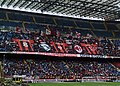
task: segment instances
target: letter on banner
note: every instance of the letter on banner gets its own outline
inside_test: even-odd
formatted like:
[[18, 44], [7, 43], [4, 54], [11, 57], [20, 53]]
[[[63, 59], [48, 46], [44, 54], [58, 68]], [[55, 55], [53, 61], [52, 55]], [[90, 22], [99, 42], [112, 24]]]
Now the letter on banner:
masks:
[[52, 48], [54, 48], [56, 52], [67, 53], [69, 51], [65, 48], [68, 46], [66, 43], [61, 43], [49, 42], [52, 44], [50, 45], [54, 47]]
[[23, 40], [17, 39], [13, 39], [13, 41], [17, 42], [19, 47], [19, 50], [22, 51], [34, 51], [32, 47], [32, 44], [35, 42], [32, 40]]
[[88, 51], [85, 51], [89, 54], [98, 54], [97, 49], [97, 45], [95, 44], [90, 45], [92, 44], [90, 44], [80, 43], [82, 47], [86, 49]]

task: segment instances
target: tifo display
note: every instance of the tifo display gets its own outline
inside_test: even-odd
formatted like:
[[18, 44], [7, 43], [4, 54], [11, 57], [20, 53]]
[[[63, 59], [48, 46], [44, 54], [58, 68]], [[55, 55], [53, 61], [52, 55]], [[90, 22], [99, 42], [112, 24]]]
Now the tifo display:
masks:
[[[92, 35], [88, 34], [85, 35], [87, 36], [82, 36], [81, 33], [77, 32], [75, 32], [63, 34], [57, 32], [57, 33], [50, 35], [48, 35], [44, 33], [41, 32], [43, 31], [35, 32], [29, 32], [23, 33], [19, 31], [13, 32], [2, 32], [1, 30], [0, 35], [0, 42], [1, 40], [0, 47], [0, 51], [3, 52], [14, 52], [12, 53], [19, 51], [18, 53], [29, 52], [28, 55], [29, 53], [36, 54], [34, 53], [42, 54], [55, 55], [53, 54], [59, 53], [60, 55], [61, 56], [65, 54], [67, 54], [64, 56], [71, 56], [76, 57], [78, 56], [79, 58], [81, 54], [82, 56], [80, 57], [90, 57], [89, 55], [98, 55], [98, 57], [105, 58], [105, 55], [106, 56], [120, 56], [120, 46], [115, 46], [115, 43], [119, 40], [110, 40], [104, 37], [98, 38], [92, 37]], [[106, 58], [110, 58], [111, 57], [106, 57]], [[84, 56], [84, 55], [88, 55], [88, 56]]]

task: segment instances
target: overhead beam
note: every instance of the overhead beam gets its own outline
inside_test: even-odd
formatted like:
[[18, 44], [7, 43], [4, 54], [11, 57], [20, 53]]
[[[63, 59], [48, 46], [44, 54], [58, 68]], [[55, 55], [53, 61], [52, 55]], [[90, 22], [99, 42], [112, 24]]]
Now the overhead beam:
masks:
[[1, 2], [1, 7], [5, 4], [7, 0], [3, 0], [2, 4]]
[[46, 4], [50, 4], [50, 1], [47, 1], [42, 4], [44, 5], [42, 5], [36, 9], [36, 11], [38, 10], [42, 10], [40, 9], [46, 5]]
[[22, 2], [22, 0], [18, 0], [13, 6], [13, 8]]
[[48, 5], [41, 9], [41, 11], [46, 11], [44, 10], [50, 9], [48, 8], [54, 5], [54, 4], [58, 2], [58, 0], [56, 0], [52, 2]]

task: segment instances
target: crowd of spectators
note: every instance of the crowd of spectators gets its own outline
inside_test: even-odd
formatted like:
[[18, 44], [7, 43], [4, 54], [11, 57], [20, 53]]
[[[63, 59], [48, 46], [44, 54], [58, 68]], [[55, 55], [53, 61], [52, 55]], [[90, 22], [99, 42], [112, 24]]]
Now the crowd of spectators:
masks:
[[[89, 44], [91, 45], [87, 47], [89, 48], [92, 48], [90, 52], [93, 50], [94, 51], [98, 51], [95, 53], [88, 53], [86, 46], [82, 46], [82, 54], [96, 54], [101, 55], [116, 56], [120, 56], [120, 40], [111, 40], [105, 37], [98, 37], [100, 38], [95, 37], [90, 34], [89, 33], [83, 36], [82, 33], [75, 31], [70, 30], [72, 29], [65, 30], [61, 30], [61, 31], [54, 28], [55, 29], [51, 29], [46, 33], [40, 30], [38, 31], [30, 32], [28, 29], [24, 34], [19, 27], [17, 27], [15, 32], [6, 32], [0, 31], [0, 51], [23, 51], [19, 49], [20, 48], [18, 44], [20, 44], [14, 40], [16, 39], [23, 40], [31, 40], [34, 42], [30, 43], [32, 49], [31, 51], [38, 52], [45, 51], [43, 52], [48, 52], [48, 51], [53, 53], [57, 52], [58, 53], [64, 52], [65, 53], [73, 53], [71, 54], [79, 53], [75, 51], [74, 48], [75, 45], [80, 45], [82, 43], [87, 44], [85, 45]], [[57, 44], [58, 43], [62, 45], [64, 45], [61, 43], [63, 43], [67, 44], [63, 47], [65, 48], [64, 51], [57, 51], [55, 47], [54, 49], [54, 45], [52, 45], [53, 42]], [[26, 43], [23, 43], [23, 47], [30, 46]], [[42, 43], [48, 45], [48, 47], [43, 47]], [[57, 46], [57, 48], [61, 49], [61, 46]], [[44, 50], [47, 48], [49, 50]], [[30, 51], [29, 48], [27, 51]], [[50, 28], [52, 28], [51, 26]]]
[[4, 59], [4, 63], [3, 65], [5, 77], [9, 77], [15, 75], [27, 75], [25, 76], [34, 78], [43, 79], [75, 79], [81, 79], [81, 78], [86, 76], [89, 77], [94, 77], [101, 76], [105, 77], [116, 76], [116, 77], [120, 76], [120, 73], [115, 66], [114, 66], [110, 63], [106, 61], [101, 61], [83, 60], [77, 59], [77, 60], [73, 58], [72, 60], [70, 59], [53, 59], [49, 58], [45, 59], [39, 58], [24, 58], [20, 57], [22, 58], [8, 58]]
[[[24, 51], [27, 52], [43, 52], [60, 53], [81, 54], [90, 54], [110, 56], [116, 56], [120, 57], [120, 39], [116, 40], [117, 39], [111, 39], [104, 37], [97, 37], [93, 35], [95, 34], [89, 33], [92, 31], [86, 30], [82, 31], [82, 28], [92, 28], [90, 24], [90, 23], [80, 22], [76, 22], [77, 26], [80, 27], [81, 29], [73, 29], [71, 27], [66, 29], [65, 30], [64, 26], [76, 26], [74, 25], [68, 21], [63, 20], [68, 23], [62, 25], [63, 21], [59, 20], [55, 20], [58, 21], [58, 25], [62, 27], [42, 25], [44, 26], [24, 22], [33, 22], [32, 17], [26, 15], [15, 14], [7, 13], [9, 21], [1, 21], [2, 28], [1, 26], [0, 29], [0, 52]], [[11, 77], [14, 75], [25, 75], [28, 77], [36, 78], [41, 79], [81, 79], [82, 77], [89, 76], [95, 77], [100, 76], [106, 77], [115, 76], [117, 77], [120, 76], [120, 72], [113, 64], [108, 61], [86, 60], [77, 59], [77, 60], [73, 58], [72, 60], [70, 59], [53, 59], [47, 58], [49, 59], [42, 59], [46, 57], [38, 56], [41, 58], [32, 57], [34, 58], [27, 58], [22, 56], [21, 58], [17, 58], [13, 56], [12, 58], [7, 57], [3, 59], [3, 69], [5, 77]], [[35, 17], [35, 21], [40, 24], [53, 24], [54, 22], [55, 21], [51, 22], [52, 19], [44, 21], [41, 20], [42, 18]], [[75, 50], [75, 46], [76, 45], [78, 45], [82, 47], [76, 47], [77, 48], [78, 48], [78, 51]], [[19, 21], [23, 21], [19, 23], [17, 22], [11, 22], [11, 20]], [[100, 25], [100, 24], [97, 25], [95, 29], [99, 29]], [[10, 29], [10, 26], [14, 26], [11, 31], [7, 29]], [[22, 23], [25, 28], [19, 28], [22, 27]], [[95, 28], [95, 24], [91, 23], [92, 24]], [[16, 25], [20, 26], [21, 27], [15, 27]], [[105, 34], [109, 36], [109, 33]], [[31, 27], [33, 31], [30, 30]], [[106, 29], [104, 27], [103, 30], [105, 30]], [[99, 34], [101, 36], [102, 36], [100, 32]], [[87, 46], [82, 46], [84, 44]], [[118, 61], [118, 65], [120, 64]], [[104, 33], [104, 35], [106, 31], [107, 32], [106, 30]], [[95, 31], [92, 32], [95, 33]], [[13, 17], [16, 16], [18, 17]], [[113, 26], [112, 29], [114, 28]], [[101, 31], [96, 31], [99, 32]]]
[[[31, 51], [33, 52], [49, 52], [56, 53], [56, 49], [55, 51], [54, 45], [51, 46], [51, 43], [64, 43], [68, 45], [66, 49], [66, 52], [60, 52], [58, 51], [57, 53], [70, 53], [74, 54], [79, 53], [74, 50], [74, 45], [78, 45], [81, 43], [88, 45], [94, 45], [98, 47], [91, 46], [94, 48], [91, 49], [97, 50], [97, 53], [94, 53], [100, 55], [117, 56], [120, 56], [120, 40], [111, 40], [105, 37], [101, 37], [99, 38], [95, 37], [90, 34], [89, 33], [83, 36], [82, 33], [75, 31], [75, 32], [70, 30], [61, 32], [63, 31], [55, 30], [54, 28], [55, 31], [50, 30], [49, 34], [42, 31], [36, 31], [34, 32], [28, 31], [25, 33], [24, 33], [18, 28], [16, 32], [8, 32], [0, 31], [0, 51], [7, 51], [5, 52], [12, 51], [21, 51], [19, 45], [23, 39], [23, 46], [28, 48], [28, 44], [26, 44], [26, 42], [30, 42], [29, 47], [31, 43], [32, 48]], [[41, 79], [48, 78], [53, 79], [57, 78], [64, 79], [77, 79], [81, 78], [85, 76], [107, 76], [105, 77], [114, 76], [120, 76], [120, 72], [118, 71], [116, 67], [114, 67], [111, 63], [102, 61], [92, 61], [72, 60], [59, 60], [39, 59], [33, 59], [35, 58], [29, 59], [19, 59], [21, 58], [15, 59], [16, 58], [8, 59], [8, 58], [3, 61], [5, 63], [3, 64], [4, 72], [5, 76], [20, 75], [25, 75], [29, 77], [39, 78]], [[91, 53], [87, 53], [86, 48], [82, 47], [83, 51], [82, 54], [89, 54]], [[42, 44], [47, 44], [48, 46], [46, 46], [47, 50], [45, 51], [45, 49]], [[16, 39], [18, 39], [21, 41], [20, 42], [17, 42]], [[30, 51], [29, 48], [28, 49], [28, 50], [25, 52]], [[61, 48], [59, 45], [57, 47]], [[32, 43], [31, 41], [32, 39]], [[24, 43], [25, 41], [25, 45]]]

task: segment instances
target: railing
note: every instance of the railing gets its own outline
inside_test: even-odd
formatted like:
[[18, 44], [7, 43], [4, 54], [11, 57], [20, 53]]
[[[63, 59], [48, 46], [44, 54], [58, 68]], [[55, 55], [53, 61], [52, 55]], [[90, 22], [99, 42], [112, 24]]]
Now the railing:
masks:
[[44, 82], [120, 82], [120, 81], [119, 77], [104, 77], [98, 76], [96, 77], [83, 77], [80, 79], [33, 79], [29, 78], [28, 80], [28, 78], [23, 80], [25, 82], [37, 83]]

